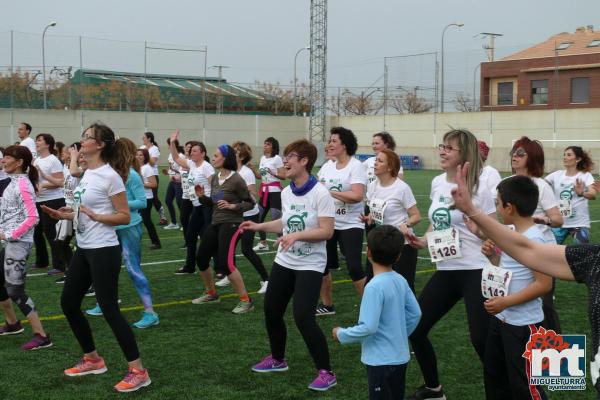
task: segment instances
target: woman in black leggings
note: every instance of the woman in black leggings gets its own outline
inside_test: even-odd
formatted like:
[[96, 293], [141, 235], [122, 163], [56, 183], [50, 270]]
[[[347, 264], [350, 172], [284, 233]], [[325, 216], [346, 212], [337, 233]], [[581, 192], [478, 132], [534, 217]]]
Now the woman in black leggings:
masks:
[[[247, 185], [250, 193], [256, 201], [257, 198], [256, 181], [254, 172], [247, 166], [252, 158], [252, 151], [250, 146], [244, 142], [239, 141], [232, 144], [236, 153], [237, 167], [238, 174], [243, 178]], [[260, 287], [257, 293], [262, 294], [266, 293], [268, 282], [268, 274], [261, 259], [253, 249], [253, 243], [255, 234], [251, 231], [245, 231], [241, 237], [241, 243], [242, 253], [250, 262], [254, 267], [260, 277]], [[254, 209], [244, 212], [244, 221], [248, 221], [259, 222], [259, 206], [255, 205]], [[227, 277], [216, 283], [217, 286], [226, 286], [219, 283], [226, 280], [226, 284], [230, 283]]]
[[323, 333], [316, 321], [315, 310], [317, 304], [327, 256], [326, 241], [333, 235], [335, 209], [333, 199], [327, 190], [310, 172], [317, 158], [317, 148], [306, 140], [299, 140], [288, 145], [285, 150], [284, 161], [286, 176], [292, 183], [282, 191], [282, 219], [260, 224], [247, 220], [240, 226], [244, 230], [283, 233], [276, 243], [279, 247], [272, 269], [264, 303], [264, 312], [271, 353], [252, 367], [253, 371], [261, 373], [284, 371], [289, 369], [285, 356], [287, 334], [284, 315], [289, 302], [293, 299], [293, 316], [318, 372], [317, 376], [308, 388], [318, 391], [326, 391], [337, 384], [336, 377], [331, 368], [327, 342]]
[[149, 152], [145, 149], [138, 149], [136, 155], [137, 160], [141, 166], [141, 176], [143, 181], [145, 193], [147, 201], [147, 207], [140, 210], [140, 212], [145, 227], [148, 233], [151, 243], [150, 250], [161, 249], [161, 243], [151, 217], [151, 213], [154, 197], [153, 190], [158, 187], [156, 177], [153, 173], [152, 167], [149, 164]]
[[167, 225], [167, 221], [165, 217], [164, 207], [162, 205], [158, 196], [159, 170], [158, 172], [158, 160], [160, 156], [159, 148], [155, 140], [155, 135], [151, 132], [145, 132], [142, 138], [144, 144], [139, 148], [148, 150], [150, 157], [149, 163], [153, 169], [153, 173], [156, 178], [157, 183], [157, 187], [153, 189], [153, 204], [159, 214], [159, 225]]
[[438, 146], [441, 167], [445, 172], [433, 179], [430, 192], [431, 204], [428, 214], [430, 222], [426, 237], [417, 238], [413, 235], [406, 235], [407, 240], [416, 248], [428, 248], [432, 259], [436, 264], [437, 270], [424, 287], [418, 300], [422, 311], [422, 317], [417, 327], [410, 337], [411, 343], [425, 382], [413, 395], [412, 400], [445, 398], [439, 381], [436, 356], [435, 351], [428, 337], [429, 332], [454, 306], [459, 300], [463, 299], [466, 307], [468, 326], [472, 345], [483, 363], [489, 316], [484, 307], [484, 299], [481, 292], [481, 271], [487, 260], [481, 252], [482, 236], [479, 232], [471, 233], [464, 220], [465, 215], [452, 207], [452, 191], [456, 186], [456, 167], [469, 161], [474, 168], [468, 178], [469, 190], [474, 194], [476, 204], [487, 214], [495, 216], [495, 206], [490, 193], [485, 184], [480, 185], [478, 180], [482, 167], [477, 140], [473, 134], [465, 130], [451, 130], [444, 135], [443, 143]]
[[124, 183], [129, 173], [129, 165], [122, 155], [115, 151], [115, 135], [109, 127], [96, 123], [85, 130], [81, 139], [81, 151], [86, 157], [87, 168], [79, 184], [74, 192], [74, 204], [72, 209], [54, 210], [43, 205], [42, 210], [54, 218], [72, 220], [76, 231], [77, 249], [71, 261], [61, 300], [62, 309], [72, 330], [84, 353], [83, 357], [75, 366], [64, 371], [67, 376], [78, 376], [90, 374], [100, 374], [107, 371], [103, 358], [99, 356], [93, 338], [91, 328], [81, 309], [81, 305], [84, 295], [92, 283], [95, 287], [97, 300], [103, 312], [104, 317], [114, 334], [129, 365], [129, 370], [124, 379], [115, 385], [115, 389], [122, 392], [134, 391], [151, 383], [147, 370], [143, 368], [135, 338], [131, 328], [120, 312], [118, 305], [118, 279], [121, 268], [121, 251], [114, 226], [129, 224], [130, 216]]

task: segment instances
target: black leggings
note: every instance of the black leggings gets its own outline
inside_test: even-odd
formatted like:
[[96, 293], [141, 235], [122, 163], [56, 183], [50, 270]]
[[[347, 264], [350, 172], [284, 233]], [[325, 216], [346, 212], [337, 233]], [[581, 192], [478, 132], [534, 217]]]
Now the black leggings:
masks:
[[436, 271], [424, 287], [418, 300], [422, 313], [419, 323], [415, 330], [410, 337], [411, 343], [427, 387], [434, 388], [440, 385], [437, 367], [436, 354], [428, 337], [428, 333], [439, 320], [450, 311], [455, 304], [462, 298], [465, 303], [471, 342], [481, 361], [483, 362], [490, 315], [486, 311], [483, 305], [484, 299], [481, 293], [481, 269], [474, 270]]
[[198, 235], [202, 236], [207, 226], [211, 223], [212, 215], [212, 208], [207, 206], [198, 206], [194, 207], [190, 218], [188, 222], [186, 234], [186, 239], [187, 253], [185, 267], [188, 271], [195, 271], [197, 247]]
[[285, 357], [287, 331], [284, 319], [284, 315], [289, 302], [293, 297], [293, 317], [297, 327], [303, 338], [317, 369], [331, 370], [327, 341], [321, 329], [316, 321], [315, 310], [317, 306], [323, 274], [319, 272], [310, 270], [299, 271], [290, 269], [274, 263], [272, 268], [268, 287], [265, 295], [264, 304], [265, 321], [273, 358], [282, 361]]
[[227, 258], [229, 248], [232, 237], [239, 227], [239, 223], [223, 223], [219, 224], [211, 224], [206, 226], [198, 251], [196, 259], [200, 271], [204, 271], [209, 268], [210, 259], [216, 255], [217, 263], [218, 267], [215, 267], [222, 273], [228, 276], [231, 272], [228, 267]]
[[187, 199], [182, 199], [182, 203], [181, 207], [180, 214], [181, 225], [183, 229], [183, 235], [184, 239], [187, 245], [187, 234], [186, 234], [190, 220], [194, 207], [191, 200]]
[[326, 242], [327, 256], [327, 263], [324, 275], [329, 275], [329, 268], [338, 266], [334, 263], [338, 260], [337, 251], [338, 242], [340, 242], [340, 248], [345, 257], [349, 275], [354, 283], [366, 277], [362, 267], [362, 248], [364, 233], [364, 228], [351, 228], [346, 230], [334, 230], [333, 237]]
[[[282, 210], [281, 201], [281, 192], [269, 192], [267, 199], [266, 205], [264, 208], [262, 205], [262, 200], [259, 200], [260, 214], [260, 223], [264, 222], [268, 213], [271, 209], [271, 216], [272, 220], [275, 220], [281, 218], [281, 208]], [[259, 237], [262, 241], [266, 240], [266, 233], [262, 231], [259, 231]], [[277, 210], [278, 211], [274, 214], [273, 210]]]
[[174, 199], [181, 213], [182, 201], [182, 188], [181, 183], [176, 181], [170, 180], [166, 191], [165, 198], [165, 203], [166, 203], [170, 218], [172, 224], [177, 224], [177, 217], [174, 205], [172, 204]]
[[[418, 253], [418, 250], [409, 245], [404, 245], [402, 248], [402, 252], [400, 257], [392, 266], [393, 270], [403, 276], [406, 280], [413, 293], [416, 293], [414, 285], [415, 281], [416, 269]], [[372, 263], [367, 258], [366, 265], [366, 273], [367, 281], [370, 281], [373, 277]]]
[[154, 175], [154, 176], [156, 180], [157, 184], [156, 188], [152, 189], [153, 197], [153, 199], [151, 199], [152, 203], [158, 212], [160, 212], [162, 205], [159, 199], [158, 194], [159, 181], [159, 177], [158, 175]]
[[137, 345], [132, 329], [119, 310], [118, 301], [118, 280], [121, 267], [121, 250], [119, 245], [94, 249], [84, 249], [78, 248], [73, 256], [66, 279], [61, 298], [61, 306], [72, 330], [84, 353], [89, 353], [96, 350], [90, 326], [81, 309], [82, 299], [92, 283], [95, 289], [97, 301], [107, 322], [112, 330], [128, 362], [134, 361], [140, 357]]
[[56, 226], [57, 220], [41, 210], [41, 206], [44, 205], [53, 209], [58, 209], [65, 206], [65, 202], [64, 198], [60, 198], [36, 203], [37, 210], [40, 218], [39, 222], [34, 229], [34, 240], [36, 251], [36, 266], [45, 266], [49, 265], [49, 257], [46, 245], [46, 239], [48, 242], [52, 257], [52, 268], [64, 271], [68, 265], [72, 256], [72, 250], [69, 245], [69, 241], [56, 241]]
[[[268, 281], [268, 274], [262, 261], [261, 258], [257, 255], [253, 249], [254, 232], [247, 230], [241, 235], [241, 246], [243, 255], [249, 260], [256, 270], [260, 276], [262, 281]], [[252, 216], [244, 217], [244, 221], [248, 221], [259, 222], [259, 214], [257, 214]]]
[[554, 330], [557, 334], [561, 334], [561, 327], [559, 317], [554, 307], [554, 298], [556, 278], [552, 278], [552, 287], [551, 291], [545, 294], [542, 298], [543, 304], [542, 304], [544, 315], [544, 320], [542, 324], [543, 327], [548, 330], [549, 329]]
[[141, 214], [144, 225], [146, 228], [152, 244], [160, 245], [160, 240], [159, 238], [151, 217], [151, 212], [153, 203], [153, 199], [147, 199], [147, 207], [140, 210], [140, 214]]

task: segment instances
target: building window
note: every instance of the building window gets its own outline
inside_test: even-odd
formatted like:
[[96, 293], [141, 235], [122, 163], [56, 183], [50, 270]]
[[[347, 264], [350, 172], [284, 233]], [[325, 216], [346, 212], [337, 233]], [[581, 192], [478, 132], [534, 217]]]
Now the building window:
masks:
[[556, 48], [556, 50], [563, 50], [567, 49], [571, 46], [572, 42], [561, 42]]
[[531, 104], [548, 104], [548, 80], [531, 80]]
[[514, 105], [513, 98], [513, 82], [499, 82], [497, 87], [498, 89], [498, 98], [497, 105]]
[[589, 103], [589, 78], [585, 77], [581, 77], [577, 78], [571, 78], [571, 103]]
[[600, 46], [600, 39], [595, 39], [591, 41], [587, 46], [588, 47], [596, 47]]

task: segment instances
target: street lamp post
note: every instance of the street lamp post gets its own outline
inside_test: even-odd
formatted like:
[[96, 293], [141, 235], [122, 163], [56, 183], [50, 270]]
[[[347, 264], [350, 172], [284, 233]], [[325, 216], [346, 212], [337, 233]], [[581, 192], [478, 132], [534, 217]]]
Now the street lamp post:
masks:
[[461, 22], [455, 22], [457, 23], [453, 23], [449, 24], [443, 29], [441, 43], [441, 111], [443, 114], [444, 110], [444, 36], [447, 29], [448, 28], [452, 26], [461, 27], [465, 25]]
[[303, 47], [296, 52], [294, 59], [294, 83], [293, 104], [293, 115], [296, 116], [297, 114], [297, 58], [300, 52], [304, 51], [305, 50], [310, 50], [310, 47]]
[[48, 28], [56, 26], [57, 23], [55, 21], [51, 21], [45, 28], [43, 32], [42, 39], [42, 62], [43, 66], [42, 70], [43, 80], [43, 99], [44, 109], [47, 109], [47, 91], [46, 84], [45, 61], [45, 35]]

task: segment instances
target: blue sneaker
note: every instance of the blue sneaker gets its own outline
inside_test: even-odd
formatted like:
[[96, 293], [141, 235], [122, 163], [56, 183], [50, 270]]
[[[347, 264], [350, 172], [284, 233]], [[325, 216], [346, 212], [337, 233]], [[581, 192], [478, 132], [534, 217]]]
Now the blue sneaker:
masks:
[[137, 322], [132, 325], [135, 327], [141, 329], [150, 328], [148, 327], [154, 326], [159, 324], [159, 319], [158, 315], [154, 312], [143, 311], [142, 318]]
[[96, 304], [96, 306], [94, 308], [86, 310], [86, 314], [93, 316], [102, 316], [103, 314], [99, 304]]

